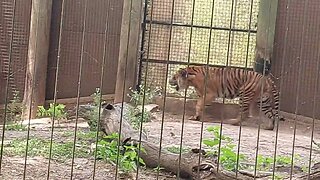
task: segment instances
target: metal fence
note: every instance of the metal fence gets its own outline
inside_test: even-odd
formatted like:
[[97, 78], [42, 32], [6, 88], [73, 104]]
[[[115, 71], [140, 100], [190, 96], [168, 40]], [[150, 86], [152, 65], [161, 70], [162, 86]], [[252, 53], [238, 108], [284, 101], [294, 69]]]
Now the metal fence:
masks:
[[[276, 128], [272, 131], [263, 129], [259, 121], [263, 121], [263, 117], [248, 120], [237, 126], [224, 123], [227, 118], [237, 116], [240, 109], [237, 105], [227, 105], [222, 97], [222, 103], [216, 103], [204, 108], [203, 117], [198, 121], [189, 121], [187, 116], [195, 114], [195, 102], [187, 100], [187, 91], [180, 94], [181, 99], [168, 96], [177, 92], [167, 83], [179, 67], [190, 65], [203, 65], [223, 68], [228, 67], [237, 67], [252, 70], [255, 53], [257, 26], [260, 0], [247, 1], [243, 0], [150, 0], [142, 1], [128, 0], [122, 1], [62, 0], [53, 2], [52, 31], [49, 54], [47, 99], [53, 99], [53, 107], [38, 108], [38, 117], [48, 117], [40, 119], [27, 118], [20, 121], [20, 111], [25, 111], [8, 94], [9, 90], [15, 82], [7, 75], [2, 75], [1, 89], [5, 103], [1, 138], [0, 177], [4, 179], [181, 179], [267, 179], [319, 179], [320, 130], [317, 118], [319, 75], [319, 32], [319, 2], [315, 0], [295, 0], [279, 1], [274, 51], [272, 59], [272, 73], [270, 77], [274, 79], [280, 91], [280, 109], [294, 114], [285, 117], [285, 121], [276, 121]], [[98, 93], [94, 95], [94, 102], [89, 105], [80, 105], [80, 97], [90, 95], [97, 86], [102, 90], [102, 94], [114, 92], [116, 71], [119, 47], [120, 23], [111, 20], [120, 19], [122, 13], [117, 11], [124, 6], [129, 7], [131, 17], [133, 3], [144, 5], [144, 15], [141, 21], [141, 51], [139, 64], [138, 84], [145, 85], [143, 89], [133, 90], [131, 106], [124, 102], [116, 104], [101, 103], [102, 95]], [[8, 24], [6, 37], [16, 33], [15, 24], [20, 1], [2, 1], [0, 14], [10, 14], [9, 18], [1, 18], [0, 28], [5, 28], [4, 24]], [[3, 72], [16, 72], [9, 68], [14, 66], [14, 41], [13, 40], [1, 51], [8, 60], [1, 60]], [[63, 105], [55, 107], [58, 98], [77, 97], [72, 116], [65, 115]], [[156, 111], [145, 108], [150, 103], [157, 103], [160, 108]], [[153, 90], [156, 85], [162, 87], [162, 94], [158, 97]], [[31, 10], [31, 1], [25, 8]], [[312, 118], [307, 119], [299, 115], [306, 115]], [[132, 47], [128, 45], [127, 54]], [[1, 43], [8, 41], [1, 38]]]
[[[172, 1], [153, 1], [153, 4], [148, 6], [148, 13], [145, 20], [146, 26], [146, 31], [144, 41], [144, 55], [141, 62], [142, 72], [148, 73], [147, 83], [148, 84], [152, 83], [153, 86], [164, 86], [166, 74], [172, 75], [177, 68], [189, 64], [207, 64], [218, 66], [231, 66], [252, 68], [254, 59], [255, 49], [257, 18], [259, 1], [220, 1], [183, 1], [177, 0], [172, 7]], [[144, 68], [148, 62], [148, 72]], [[169, 64], [168, 71], [166, 71], [167, 62]]]

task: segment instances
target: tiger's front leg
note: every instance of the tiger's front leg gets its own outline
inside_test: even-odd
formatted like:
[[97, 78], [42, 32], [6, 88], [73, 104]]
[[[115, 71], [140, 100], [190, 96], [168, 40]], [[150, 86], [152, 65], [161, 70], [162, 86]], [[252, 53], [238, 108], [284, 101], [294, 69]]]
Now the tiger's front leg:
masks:
[[202, 117], [203, 111], [204, 106], [211, 103], [214, 98], [215, 97], [213, 93], [207, 93], [205, 102], [203, 96], [199, 97], [198, 101], [197, 99], [196, 109], [196, 113], [195, 115], [190, 117], [189, 120], [195, 120], [199, 121]]
[[203, 110], [204, 102], [203, 97], [201, 97], [197, 100], [196, 107], [196, 113], [195, 115], [190, 117], [189, 120], [195, 120], [199, 121], [201, 118]]

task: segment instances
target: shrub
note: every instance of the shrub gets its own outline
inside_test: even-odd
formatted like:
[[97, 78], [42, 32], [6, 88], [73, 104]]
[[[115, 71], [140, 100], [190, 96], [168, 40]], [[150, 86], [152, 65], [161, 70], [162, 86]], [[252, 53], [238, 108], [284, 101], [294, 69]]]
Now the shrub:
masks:
[[58, 119], [65, 119], [67, 116], [67, 114], [65, 110], [65, 105], [61, 104], [57, 104], [55, 105], [54, 103], [50, 103], [49, 108], [47, 109], [44, 108], [44, 106], [38, 106], [37, 117], [52, 117], [52, 116]]
[[[118, 135], [117, 133], [113, 133], [112, 135], [106, 136], [102, 139], [98, 141], [97, 150], [97, 157], [98, 159], [102, 159], [107, 161], [110, 163], [114, 164], [118, 163], [120, 170], [125, 171], [123, 172], [128, 172], [136, 170], [138, 161], [141, 165], [145, 165], [144, 160], [138, 157], [138, 147], [137, 147], [133, 145], [129, 145], [119, 146], [118, 143]], [[142, 149], [140, 150], [144, 152], [144, 148], [140, 148]], [[118, 147], [120, 151], [118, 153]]]
[[17, 90], [13, 91], [13, 98], [9, 101], [8, 105], [7, 116], [7, 120], [12, 122], [16, 122], [21, 120], [21, 115], [23, 108], [21, 99], [19, 93], [20, 95], [19, 91], [15, 91]]

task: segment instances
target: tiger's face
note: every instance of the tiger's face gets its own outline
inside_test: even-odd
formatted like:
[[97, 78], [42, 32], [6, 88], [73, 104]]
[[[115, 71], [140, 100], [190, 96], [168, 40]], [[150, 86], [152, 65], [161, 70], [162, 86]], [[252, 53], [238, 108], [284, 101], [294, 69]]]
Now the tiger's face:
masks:
[[169, 83], [171, 86], [175, 86], [175, 88], [177, 91], [188, 88], [189, 84], [188, 86], [188, 73], [186, 69], [179, 69], [172, 77], [169, 81]]

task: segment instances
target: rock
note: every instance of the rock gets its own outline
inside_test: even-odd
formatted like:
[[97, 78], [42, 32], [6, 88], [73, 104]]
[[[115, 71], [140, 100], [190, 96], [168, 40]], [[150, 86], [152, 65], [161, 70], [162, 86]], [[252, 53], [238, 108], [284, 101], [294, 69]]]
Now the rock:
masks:
[[[41, 118], [37, 119], [30, 119], [30, 125], [34, 125], [45, 124], [50, 124], [51, 122], [51, 118]], [[27, 125], [29, 124], [29, 120], [24, 120], [22, 123], [22, 125]]]
[[[144, 105], [145, 112], [146, 111], [152, 113], [153, 113], [159, 110], [159, 105], [155, 104], [146, 104], [148, 105]], [[140, 105], [136, 107], [141, 111], [142, 111], [142, 106]]]

